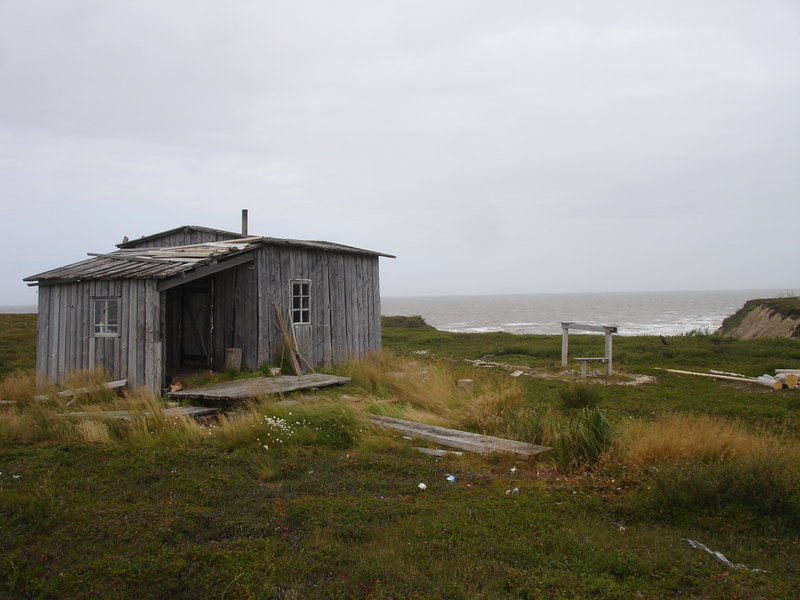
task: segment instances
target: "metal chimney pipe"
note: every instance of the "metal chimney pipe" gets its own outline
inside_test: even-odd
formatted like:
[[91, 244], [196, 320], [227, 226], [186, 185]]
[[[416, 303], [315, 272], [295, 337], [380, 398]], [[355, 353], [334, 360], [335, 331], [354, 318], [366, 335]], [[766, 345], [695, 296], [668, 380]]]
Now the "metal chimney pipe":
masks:
[[242, 209], [242, 232], [241, 232], [243, 237], [247, 237], [248, 233], [248, 209]]

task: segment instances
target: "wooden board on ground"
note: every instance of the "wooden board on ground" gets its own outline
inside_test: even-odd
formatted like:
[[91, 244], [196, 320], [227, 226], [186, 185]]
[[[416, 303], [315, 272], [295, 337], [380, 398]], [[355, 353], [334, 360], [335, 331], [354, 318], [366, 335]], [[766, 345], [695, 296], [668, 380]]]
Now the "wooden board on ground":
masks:
[[[120, 410], [122, 411], [91, 411], [60, 413], [58, 416], [67, 417], [95, 417], [128, 420], [132, 420], [134, 416], [140, 415], [147, 416], [151, 415], [150, 411], [145, 411], [141, 412]], [[218, 413], [220, 409], [216, 408], [187, 406], [169, 408], [162, 410], [162, 415], [166, 417], [189, 416], [195, 418], [209, 416]]]
[[409, 436], [434, 442], [440, 445], [482, 454], [497, 452], [504, 453], [512, 453], [526, 458], [540, 453], [550, 448], [522, 442], [468, 432], [383, 416], [370, 414], [366, 417], [372, 422], [382, 427], [391, 428]]
[[[127, 379], [112, 381], [99, 385], [79, 388], [72, 390], [66, 390], [57, 392], [57, 395], [61, 397], [72, 397], [77, 395], [86, 394], [104, 389], [115, 390], [124, 388], [127, 384]], [[43, 401], [48, 399], [48, 395], [36, 395], [33, 400]]]
[[242, 400], [259, 397], [265, 395], [284, 393], [303, 389], [316, 388], [342, 384], [349, 382], [350, 378], [332, 375], [314, 373], [301, 376], [259, 377], [232, 381], [201, 388], [187, 389], [167, 393], [168, 397], [179, 399], [194, 399], [215, 401]]

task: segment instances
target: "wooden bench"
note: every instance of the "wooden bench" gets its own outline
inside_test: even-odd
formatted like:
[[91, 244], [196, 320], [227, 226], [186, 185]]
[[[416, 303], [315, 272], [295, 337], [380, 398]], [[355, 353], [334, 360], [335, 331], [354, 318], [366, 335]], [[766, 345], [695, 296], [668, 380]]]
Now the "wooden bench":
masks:
[[581, 376], [586, 378], [587, 374], [587, 362], [592, 361], [598, 361], [602, 363], [609, 363], [609, 359], [605, 357], [577, 357], [573, 360], [579, 361], [581, 365], [580, 368]]
[[565, 367], [568, 363], [568, 338], [570, 329], [594, 332], [603, 333], [605, 338], [605, 356], [602, 358], [579, 358], [575, 360], [581, 361], [581, 374], [586, 377], [586, 361], [601, 361], [605, 363], [606, 367], [605, 371], [606, 376], [610, 376], [612, 372], [612, 334], [618, 333], [618, 326], [614, 325], [600, 325], [585, 324], [570, 322], [562, 322], [562, 349], [561, 364]]

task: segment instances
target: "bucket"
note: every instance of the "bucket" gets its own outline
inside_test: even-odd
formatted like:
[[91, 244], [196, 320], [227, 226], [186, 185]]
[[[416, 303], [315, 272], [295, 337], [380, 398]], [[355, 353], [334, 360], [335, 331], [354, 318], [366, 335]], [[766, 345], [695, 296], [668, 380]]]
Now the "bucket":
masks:
[[242, 348], [226, 348], [225, 352], [224, 371], [233, 371], [237, 372], [241, 371], [242, 359]]

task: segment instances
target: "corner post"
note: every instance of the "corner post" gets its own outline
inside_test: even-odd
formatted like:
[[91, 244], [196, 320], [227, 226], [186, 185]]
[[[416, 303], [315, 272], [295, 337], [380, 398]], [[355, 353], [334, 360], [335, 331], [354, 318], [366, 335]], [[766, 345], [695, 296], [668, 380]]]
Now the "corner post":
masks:
[[562, 344], [561, 363], [562, 367], [567, 365], [568, 357], [568, 343], [569, 327], [573, 322], [561, 322], [562, 332]]
[[605, 328], [605, 358], [607, 359], [606, 366], [606, 376], [610, 376], [612, 372], [612, 328]]

